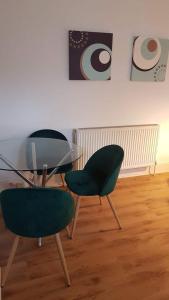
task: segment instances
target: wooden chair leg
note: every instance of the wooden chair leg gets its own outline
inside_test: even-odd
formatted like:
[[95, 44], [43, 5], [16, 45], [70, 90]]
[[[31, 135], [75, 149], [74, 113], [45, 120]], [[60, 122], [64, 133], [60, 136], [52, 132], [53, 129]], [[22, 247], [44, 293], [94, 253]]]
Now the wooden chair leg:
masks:
[[103, 197], [99, 196], [100, 201], [100, 205], [102, 205], [102, 198]]
[[75, 214], [73, 222], [72, 230], [71, 235], [71, 239], [73, 239], [74, 232], [76, 227], [77, 219], [79, 211], [80, 205], [80, 197], [77, 198], [76, 207]]
[[109, 195], [107, 195], [107, 199], [112, 210], [114, 215], [119, 227], [119, 229], [122, 229], [122, 227], [120, 223], [119, 219], [116, 213], [115, 209], [112, 204], [111, 199]]
[[4, 275], [2, 279], [2, 283], [1, 285], [3, 288], [7, 279], [8, 274], [10, 270], [14, 257], [18, 246], [18, 244], [20, 237], [18, 236], [16, 236], [14, 241], [12, 247], [8, 260], [7, 265], [5, 269]]
[[59, 233], [57, 233], [56, 236], [56, 242], [60, 258], [64, 272], [66, 279], [68, 287], [69, 286], [71, 285], [70, 279], [68, 271], [66, 262], [62, 246], [62, 243], [61, 242]]
[[72, 240], [73, 238], [73, 237], [75, 230], [77, 221], [78, 213], [79, 215], [80, 202], [80, 198], [79, 195], [76, 201], [76, 206], [75, 213], [73, 221], [72, 230], [70, 238], [71, 237]]
[[38, 247], [42, 247], [42, 238], [40, 238], [42, 237], [38, 238]]
[[62, 174], [60, 174], [61, 179], [63, 187], [65, 186], [64, 179]]
[[66, 228], [66, 231], [67, 233], [69, 239], [71, 235], [70, 233], [69, 224]]

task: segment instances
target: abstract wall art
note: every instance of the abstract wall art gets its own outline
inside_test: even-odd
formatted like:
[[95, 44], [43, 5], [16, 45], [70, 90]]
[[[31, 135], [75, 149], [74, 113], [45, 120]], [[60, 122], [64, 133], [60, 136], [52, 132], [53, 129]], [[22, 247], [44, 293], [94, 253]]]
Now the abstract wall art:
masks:
[[111, 64], [112, 44], [113, 34], [111, 33], [89, 32], [83, 31], [69, 31], [69, 80], [110, 80], [111, 76]]
[[139, 36], [134, 39], [133, 46], [132, 60], [131, 73], [131, 80], [134, 81], [152, 81], [156, 82], [163, 81], [165, 80], [166, 70], [168, 57], [169, 47], [169, 40], [167, 39], [157, 38], [151, 37]]

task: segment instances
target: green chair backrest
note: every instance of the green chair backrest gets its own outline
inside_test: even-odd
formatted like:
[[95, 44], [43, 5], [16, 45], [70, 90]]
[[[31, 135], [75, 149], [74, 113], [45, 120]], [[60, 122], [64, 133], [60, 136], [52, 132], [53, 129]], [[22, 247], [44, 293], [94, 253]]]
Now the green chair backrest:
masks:
[[[58, 131], [51, 129], [41, 129], [34, 132], [29, 135], [30, 138], [46, 138], [57, 139], [65, 141], [67, 141], [67, 139], [65, 136], [65, 135]], [[69, 163], [62, 166], [59, 166], [57, 172], [56, 170], [57, 175], [59, 173], [65, 173], [70, 170], [71, 170], [73, 166], [72, 163]], [[27, 162], [30, 169], [30, 170], [33, 169], [32, 154], [31, 147], [27, 147]], [[70, 150], [69, 143], [67, 143], [67, 144], [63, 150], [68, 152]], [[42, 174], [42, 170], [39, 169], [37, 173], [40, 175]], [[53, 169], [50, 169], [49, 168], [48, 173], [49, 175], [52, 170]], [[37, 146], [37, 150], [38, 152], [38, 148]]]
[[67, 139], [61, 132], [51, 129], [41, 129], [37, 131], [36, 131], [32, 133], [31, 133], [29, 137], [33, 137], [46, 138], [44, 137], [49, 138], [58, 139], [67, 141]]
[[100, 195], [103, 196], [108, 194], [114, 190], [120, 170], [121, 165], [124, 157], [124, 150], [118, 145], [108, 145], [104, 147], [103, 147], [94, 153], [88, 161], [85, 166], [84, 169], [85, 170], [94, 177], [100, 186]]
[[15, 188], [2, 191], [0, 195], [0, 199], [2, 210], [2, 214], [6, 225], [9, 230], [16, 234], [20, 236], [31, 237], [41, 237], [50, 235], [58, 232], [66, 227], [70, 222], [74, 214], [74, 203], [72, 198], [70, 194], [64, 191], [58, 189], [50, 188]]

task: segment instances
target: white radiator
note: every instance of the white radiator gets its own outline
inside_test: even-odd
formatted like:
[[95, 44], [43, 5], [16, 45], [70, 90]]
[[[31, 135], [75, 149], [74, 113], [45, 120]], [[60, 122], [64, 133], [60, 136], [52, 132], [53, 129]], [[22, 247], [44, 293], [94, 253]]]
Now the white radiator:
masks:
[[80, 128], [74, 130], [74, 142], [79, 145], [82, 149], [82, 154], [81, 158], [77, 161], [77, 168], [82, 169], [87, 161], [95, 151], [102, 147], [106, 145], [113, 144], [121, 145], [124, 150], [124, 160], [122, 165], [122, 169], [129, 169], [150, 166], [155, 165], [158, 139], [159, 125], [155, 124], [151, 125], [124, 126], [114, 127], [92, 128]]

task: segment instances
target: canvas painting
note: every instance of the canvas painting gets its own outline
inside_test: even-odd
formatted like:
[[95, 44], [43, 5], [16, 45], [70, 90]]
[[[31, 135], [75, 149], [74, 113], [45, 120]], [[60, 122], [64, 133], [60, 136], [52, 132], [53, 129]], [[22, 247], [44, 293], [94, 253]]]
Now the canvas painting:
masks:
[[141, 36], [139, 36], [134, 39], [133, 46], [132, 60], [131, 73], [131, 80], [134, 81], [153, 81], [155, 82], [164, 81], [165, 79], [167, 64], [169, 48], [169, 40], [167, 39], [147, 37]]
[[82, 31], [69, 31], [69, 80], [110, 80], [111, 76], [111, 66], [112, 44], [113, 35], [114, 34], [110, 33], [90, 32]]

